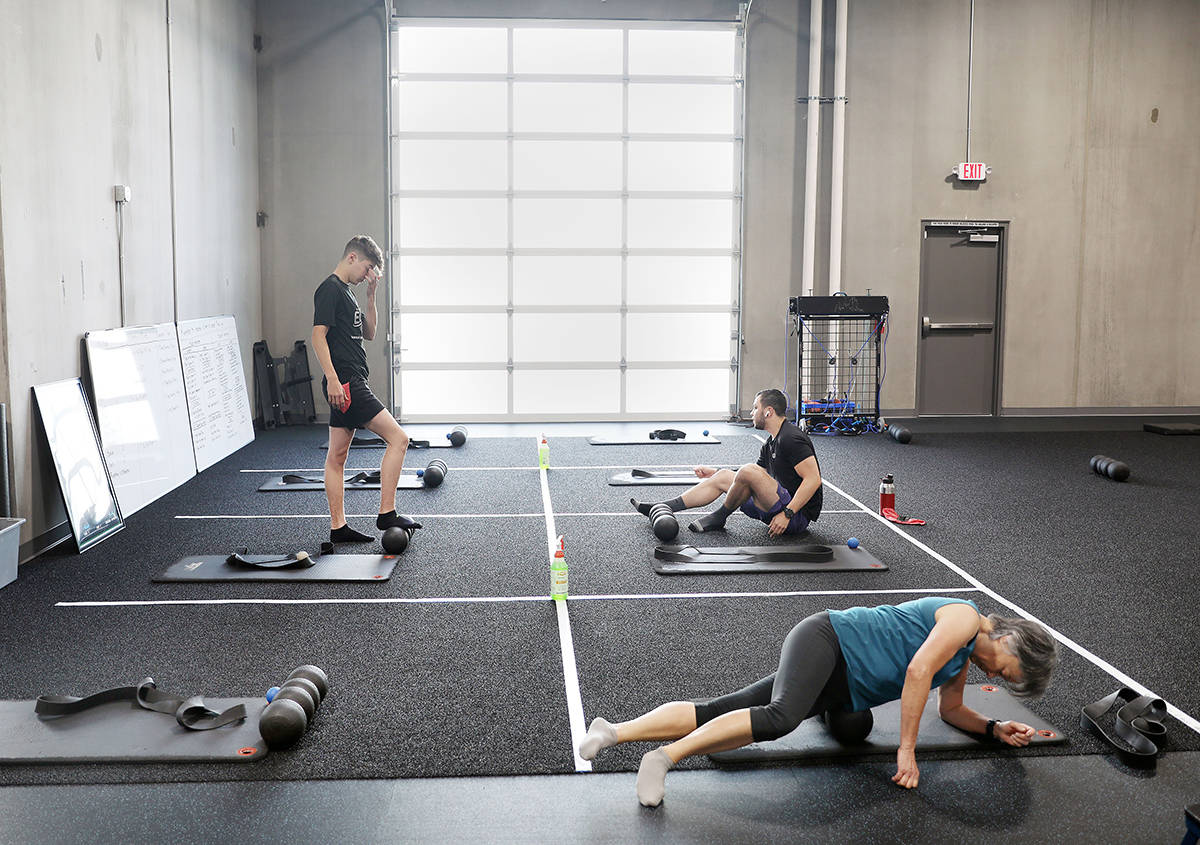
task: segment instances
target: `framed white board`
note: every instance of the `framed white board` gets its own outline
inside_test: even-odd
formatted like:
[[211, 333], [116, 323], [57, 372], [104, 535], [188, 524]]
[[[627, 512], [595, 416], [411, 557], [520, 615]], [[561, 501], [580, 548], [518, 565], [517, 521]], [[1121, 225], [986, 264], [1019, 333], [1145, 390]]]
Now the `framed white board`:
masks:
[[254, 440], [254, 432], [235, 320], [233, 316], [217, 316], [184, 321], [177, 323], [179, 347], [191, 425], [191, 435], [197, 471], [202, 471]]
[[37, 409], [55, 467], [70, 525], [79, 551], [83, 551], [124, 527], [109, 474], [101, 450], [97, 430], [80, 379], [74, 378], [32, 387]]
[[101, 442], [122, 515], [126, 517], [197, 474], [176, 329], [174, 323], [87, 332], [84, 337]]

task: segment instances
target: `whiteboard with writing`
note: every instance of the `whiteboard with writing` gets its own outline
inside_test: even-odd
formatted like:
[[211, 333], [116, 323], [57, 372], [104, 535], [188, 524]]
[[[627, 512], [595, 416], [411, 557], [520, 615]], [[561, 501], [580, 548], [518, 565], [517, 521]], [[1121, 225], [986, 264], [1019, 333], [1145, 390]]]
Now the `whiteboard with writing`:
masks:
[[178, 338], [191, 425], [191, 435], [197, 469], [201, 472], [254, 440], [254, 432], [235, 320], [233, 316], [218, 316], [178, 322]]
[[197, 474], [176, 329], [174, 323], [87, 332], [84, 337], [102, 446], [122, 514], [126, 517]]

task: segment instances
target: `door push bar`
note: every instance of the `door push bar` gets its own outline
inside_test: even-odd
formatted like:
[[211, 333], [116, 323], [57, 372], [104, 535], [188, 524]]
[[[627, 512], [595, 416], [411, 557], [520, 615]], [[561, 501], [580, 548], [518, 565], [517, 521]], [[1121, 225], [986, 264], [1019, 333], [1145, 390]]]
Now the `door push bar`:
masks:
[[934, 331], [964, 330], [971, 331], [990, 331], [994, 329], [994, 323], [990, 322], [947, 322], [933, 323], [928, 316], [923, 316], [922, 321], [922, 336], [927, 336]]

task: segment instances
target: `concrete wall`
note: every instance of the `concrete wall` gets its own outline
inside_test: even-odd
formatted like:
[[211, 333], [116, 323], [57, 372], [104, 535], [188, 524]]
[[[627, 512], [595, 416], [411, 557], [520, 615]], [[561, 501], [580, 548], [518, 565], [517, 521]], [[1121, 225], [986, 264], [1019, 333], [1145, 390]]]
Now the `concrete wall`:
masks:
[[254, 0], [226, 0], [218, 5], [204, 0], [172, 0], [172, 95], [175, 134], [176, 260], [179, 320], [229, 313], [236, 316], [249, 386], [252, 343], [262, 338], [262, 305], [260, 285], [260, 238], [256, 223], [258, 204], [258, 145], [256, 55], [253, 47]]
[[[261, 332], [257, 298], [257, 234], [253, 227], [232, 227], [228, 220], [248, 185], [258, 184], [251, 123], [236, 153], [228, 154], [230, 125], [246, 126], [254, 98], [253, 67], [248, 54], [231, 62], [230, 33], [240, 33], [235, 43], [248, 44], [252, 34], [250, 0], [176, 0], [173, 36], [180, 49], [172, 58], [172, 72], [180, 87], [176, 108], [209, 115], [213, 135], [190, 128], [174, 135], [177, 170], [176, 218], [186, 219], [189, 231], [178, 238], [184, 244], [201, 244], [186, 255], [187, 302], [176, 303], [173, 281], [171, 162], [166, 2], [110, 0], [88, 3], [0, 1], [0, 197], [7, 388], [3, 400], [10, 403], [15, 511], [28, 520], [21, 533], [23, 541], [62, 527], [64, 518], [52, 465], [38, 451], [30, 386], [81, 375], [80, 341], [85, 332], [121, 325], [116, 216], [112, 185], [130, 185], [133, 199], [124, 209], [125, 324], [166, 322], [191, 316], [233, 311], [246, 335]], [[237, 276], [227, 270], [230, 254], [239, 256], [244, 268]], [[223, 148], [214, 149], [215, 137], [226, 139]], [[240, 117], [226, 113], [235, 104]]]
[[890, 295], [892, 324], [883, 407], [907, 412], [914, 408], [918, 321], [920, 220], [926, 218], [1009, 220], [1001, 408], [1008, 413], [1074, 412], [1148, 408], [1193, 409], [1200, 404], [1200, 377], [1187, 360], [1200, 338], [1195, 291], [1200, 289], [1200, 147], [1194, 142], [1200, 130], [1200, 5], [1178, 0], [1069, 0], [1048, 4], [1030, 0], [977, 0], [975, 4], [971, 152], [995, 171], [978, 190], [960, 190], [945, 177], [965, 153], [969, 4], [963, 0], [930, 0], [902, 4], [857, 0], [850, 2], [844, 290]]
[[[369, 233], [386, 250], [385, 113], [385, 9], [377, 0], [330, 3], [319, 0], [259, 0], [257, 30], [264, 46], [258, 57], [260, 173], [260, 208], [269, 216], [262, 232], [262, 287], [265, 337], [275, 357], [290, 351], [294, 341], [311, 337], [314, 290], [336, 265], [347, 240], [356, 233]], [[379, 335], [367, 345], [371, 387], [386, 404], [391, 374], [386, 339], [388, 322], [387, 299], [382, 290], [378, 298]], [[310, 350], [310, 369], [316, 376], [314, 394], [319, 412], [327, 411], [320, 395], [320, 368]], [[365, 305], [365, 293], [359, 290], [360, 303]]]

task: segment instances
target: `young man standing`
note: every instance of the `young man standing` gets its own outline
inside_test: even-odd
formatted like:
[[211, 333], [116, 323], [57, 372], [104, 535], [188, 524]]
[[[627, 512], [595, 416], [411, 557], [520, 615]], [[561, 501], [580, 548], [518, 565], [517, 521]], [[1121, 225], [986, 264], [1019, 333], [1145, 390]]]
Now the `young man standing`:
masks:
[[[366, 428], [387, 442], [380, 469], [381, 497], [376, 527], [381, 530], [405, 523], [395, 512], [395, 492], [410, 439], [368, 386], [368, 364], [363, 341], [375, 339], [377, 327], [376, 293], [383, 267], [383, 252], [369, 235], [356, 235], [346, 245], [340, 262], [315, 291], [312, 345], [324, 375], [322, 387], [330, 405], [329, 440], [324, 470], [324, 483], [330, 509], [331, 542], [368, 542], [374, 538], [348, 527], [344, 510], [344, 476], [346, 460], [355, 429]], [[367, 281], [367, 308], [361, 310], [351, 288]]]

